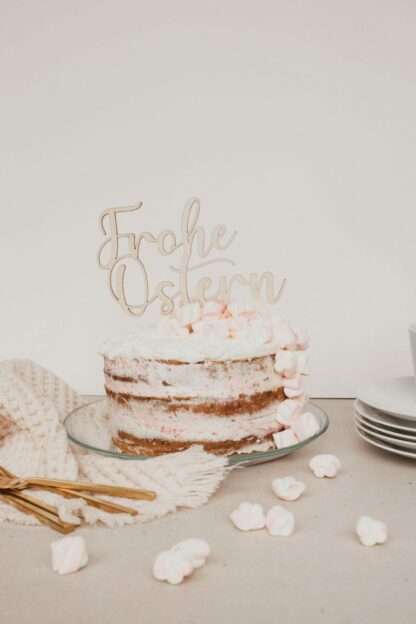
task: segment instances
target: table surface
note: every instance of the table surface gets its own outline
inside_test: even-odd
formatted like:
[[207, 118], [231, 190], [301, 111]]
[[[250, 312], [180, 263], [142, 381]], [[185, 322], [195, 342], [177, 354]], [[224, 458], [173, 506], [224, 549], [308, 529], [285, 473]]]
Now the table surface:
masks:
[[[328, 432], [312, 445], [276, 461], [233, 471], [206, 505], [196, 510], [185, 510], [146, 524], [119, 529], [81, 528], [78, 532], [86, 537], [90, 558], [88, 566], [76, 574], [57, 576], [51, 570], [49, 544], [58, 537], [47, 528], [2, 525], [0, 529], [1, 576], [0, 591], [0, 620], [9, 624], [89, 623], [179, 623], [183, 624], [270, 622], [306, 623], [411, 622], [415, 615], [414, 587], [416, 568], [415, 544], [416, 490], [415, 462], [368, 446], [354, 433], [352, 400], [325, 399], [316, 401], [328, 412], [331, 423]], [[242, 501], [260, 502], [266, 509], [279, 503], [269, 487], [274, 477], [292, 475], [307, 483], [307, 491], [297, 502], [283, 503], [295, 513], [296, 531], [290, 538], [270, 536], [266, 530], [245, 533], [236, 530], [229, 519], [230, 512]], [[173, 586], [154, 580], [151, 573], [153, 560], [157, 553], [190, 536], [203, 538], [210, 544], [212, 552], [207, 564], [181, 585]], [[368, 548], [358, 542], [354, 530], [357, 519], [363, 513], [387, 522], [390, 538], [385, 545]], [[342, 470], [336, 479], [316, 479], [308, 467], [309, 458], [318, 453], [336, 453], [342, 462]]]

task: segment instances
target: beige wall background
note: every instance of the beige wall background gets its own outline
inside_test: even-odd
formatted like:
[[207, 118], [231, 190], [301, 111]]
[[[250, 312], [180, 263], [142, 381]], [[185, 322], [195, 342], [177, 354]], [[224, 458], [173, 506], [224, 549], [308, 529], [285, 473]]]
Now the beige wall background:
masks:
[[[97, 217], [104, 208], [144, 201], [135, 230], [177, 228], [184, 202], [194, 194], [202, 201], [201, 222], [208, 227], [222, 221], [239, 232], [231, 253], [241, 272], [271, 270], [289, 283], [276, 311], [308, 329], [312, 342], [311, 392], [316, 396], [353, 396], [358, 383], [375, 377], [412, 374], [406, 326], [416, 320], [415, 179], [416, 154], [415, 3], [411, 1], [256, 0], [190, 1], [5, 1], [0, 2], [0, 74], [1, 78], [0, 203], [0, 354], [2, 358], [29, 357], [54, 370], [83, 393], [102, 392], [102, 366], [96, 350], [103, 337], [133, 329], [139, 321], [125, 316], [108, 294], [105, 274], [97, 269], [94, 256], [101, 240]], [[166, 274], [164, 259], [151, 257], [151, 275]]]

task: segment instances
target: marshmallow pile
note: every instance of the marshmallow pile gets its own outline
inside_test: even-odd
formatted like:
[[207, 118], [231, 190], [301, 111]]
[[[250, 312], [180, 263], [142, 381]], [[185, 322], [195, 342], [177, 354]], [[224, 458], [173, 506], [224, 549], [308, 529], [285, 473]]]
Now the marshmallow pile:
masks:
[[206, 542], [197, 538], [189, 538], [178, 543], [168, 550], [163, 551], [158, 554], [153, 565], [153, 575], [157, 580], [164, 581], [174, 585], [179, 584], [196, 569], [203, 566], [210, 552], [210, 548]]
[[[205, 336], [210, 336], [224, 340], [238, 338], [252, 341], [258, 344], [265, 344], [269, 343], [275, 345], [279, 353], [286, 350], [293, 353], [297, 350], [304, 350], [308, 348], [308, 340], [306, 336], [301, 330], [293, 328], [287, 321], [278, 317], [268, 318], [255, 311], [253, 305], [249, 302], [238, 300], [233, 300], [227, 303], [212, 301], [201, 304], [197, 301], [182, 305], [169, 316], [162, 317], [158, 327], [161, 332], [168, 336], [186, 336], [190, 334], [199, 334]], [[299, 363], [295, 363], [294, 356], [286, 353], [285, 367], [289, 377], [293, 377], [292, 371], [301, 374], [306, 374], [307, 363], [305, 358], [300, 358]]]
[[306, 351], [309, 345], [305, 334], [292, 326], [285, 320], [281, 320], [275, 328], [274, 337], [278, 349], [275, 355], [275, 370], [280, 376], [286, 399], [280, 403], [277, 410], [276, 419], [282, 429], [273, 435], [274, 441], [278, 449], [289, 447], [305, 440], [317, 434], [319, 430], [319, 424], [313, 413], [305, 410], [308, 398], [304, 391], [303, 384], [304, 379], [309, 373], [308, 355]]
[[169, 316], [162, 319], [158, 328], [166, 335], [175, 336], [185, 336], [193, 333], [223, 339], [232, 339], [237, 337], [253, 341], [257, 343], [267, 343], [273, 341], [273, 332], [274, 326], [272, 321], [264, 317], [255, 311], [251, 303], [235, 300], [227, 304], [216, 301], [209, 301], [202, 305], [198, 302], [191, 302], [180, 307]]
[[276, 418], [280, 430], [273, 436], [276, 447], [280, 449], [295, 445], [317, 434], [319, 430], [319, 424], [313, 413], [305, 410], [308, 399], [303, 388], [303, 380], [309, 373], [308, 356], [307, 351], [309, 344], [305, 333], [280, 317], [267, 318], [255, 311], [251, 303], [234, 299], [227, 304], [216, 301], [209, 301], [202, 305], [198, 302], [191, 302], [180, 307], [168, 317], [164, 317], [159, 324], [159, 330], [167, 336], [185, 336], [194, 334], [221, 339], [238, 339], [249, 340], [257, 344], [269, 344], [276, 349], [274, 367], [284, 391], [286, 398], [278, 407]]
[[276, 416], [277, 422], [281, 425], [282, 429], [273, 435], [274, 443], [279, 450], [296, 444], [316, 435], [320, 428], [318, 420], [312, 412], [303, 410], [307, 402], [306, 394], [294, 399], [286, 399], [279, 404]]

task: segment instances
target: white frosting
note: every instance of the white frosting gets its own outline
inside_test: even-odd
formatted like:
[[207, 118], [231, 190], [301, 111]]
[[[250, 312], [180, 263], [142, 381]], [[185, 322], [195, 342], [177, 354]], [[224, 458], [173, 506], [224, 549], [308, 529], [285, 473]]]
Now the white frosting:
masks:
[[286, 476], [288, 477], [274, 479], [272, 483], [272, 489], [277, 497], [287, 501], [294, 501], [298, 499], [306, 489], [306, 485], [302, 482], [297, 480], [291, 476]]
[[[291, 377], [295, 372], [303, 374], [307, 364], [302, 361], [298, 367], [295, 351], [305, 349], [307, 345], [306, 338], [298, 330], [294, 330], [288, 321], [283, 319], [265, 317], [253, 311], [251, 303], [239, 301], [232, 301], [227, 304], [209, 302], [203, 307], [197, 302], [191, 302], [180, 307], [169, 317], [162, 317], [158, 324], [138, 327], [134, 333], [104, 343], [99, 353], [113, 360], [117, 357], [174, 360], [189, 362], [195, 362], [209, 360], [227, 360], [252, 358], [279, 352], [282, 358], [282, 367], [277, 360], [277, 371], [282, 372], [286, 369]], [[289, 390], [298, 390], [298, 386], [294, 389], [289, 383]], [[293, 353], [282, 353], [285, 350]]]
[[85, 539], [81, 536], [68, 536], [51, 543], [52, 557], [52, 567], [53, 571], [59, 574], [66, 574], [74, 572], [85, 566], [88, 561], [88, 557]]
[[337, 456], [330, 454], [322, 454], [314, 456], [310, 461], [309, 465], [315, 476], [319, 478], [325, 478], [323, 477], [333, 478], [337, 475], [341, 467], [341, 463]]
[[265, 343], [261, 341], [261, 336], [257, 342], [252, 338], [242, 337], [224, 339], [211, 335], [205, 335], [201, 333], [193, 333], [183, 336], [165, 335], [154, 325], [148, 325], [137, 328], [135, 332], [103, 343], [100, 349], [100, 354], [111, 359], [122, 357], [130, 359], [140, 358], [151, 359], [174, 360], [192, 363], [207, 360], [230, 360], [252, 358], [276, 353], [276, 345], [272, 343]]
[[266, 526], [272, 536], [290, 536], [293, 532], [295, 524], [295, 519], [293, 514], [282, 506], [273, 506], [268, 512], [266, 518]]
[[387, 527], [385, 523], [374, 519], [368, 516], [361, 516], [358, 521], [356, 527], [356, 532], [362, 544], [366, 546], [373, 546], [377, 544], [384, 544], [387, 540]]
[[229, 515], [233, 523], [239, 530], [246, 531], [256, 530], [264, 528], [266, 524], [266, 519], [261, 505], [248, 502], [243, 502]]

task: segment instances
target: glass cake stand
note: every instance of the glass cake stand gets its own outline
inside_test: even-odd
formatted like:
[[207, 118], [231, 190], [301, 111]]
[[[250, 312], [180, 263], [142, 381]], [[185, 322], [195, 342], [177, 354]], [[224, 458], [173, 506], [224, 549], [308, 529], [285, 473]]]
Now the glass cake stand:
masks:
[[[71, 412], [65, 419], [64, 424], [69, 439], [75, 444], [85, 449], [115, 458], [130, 460], [143, 460], [150, 459], [149, 456], [124, 453], [113, 446], [107, 411], [107, 399], [103, 398], [80, 407]], [[236, 454], [228, 456], [229, 465], [241, 464], [250, 465], [275, 460], [312, 442], [322, 435], [327, 429], [329, 425], [329, 419], [324, 410], [315, 404], [309, 402], [308, 411], [313, 412], [319, 423], [319, 430], [317, 434], [303, 441], [288, 447], [261, 452]]]

